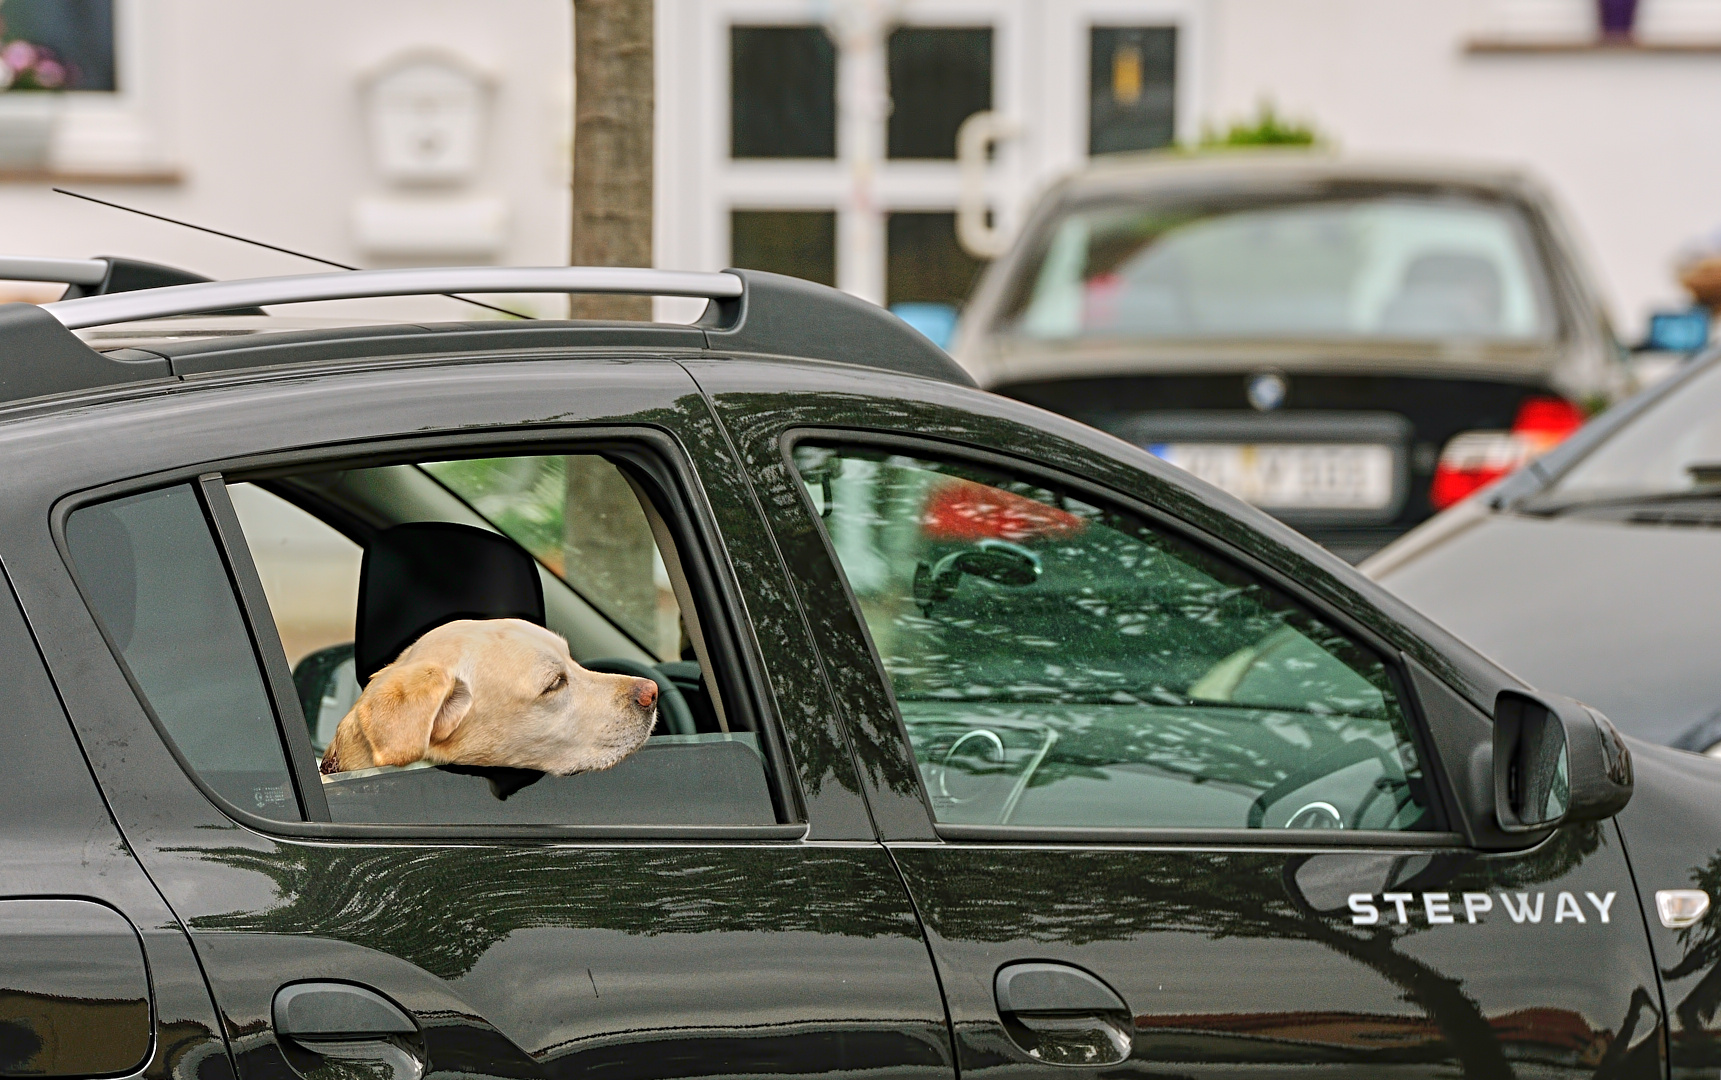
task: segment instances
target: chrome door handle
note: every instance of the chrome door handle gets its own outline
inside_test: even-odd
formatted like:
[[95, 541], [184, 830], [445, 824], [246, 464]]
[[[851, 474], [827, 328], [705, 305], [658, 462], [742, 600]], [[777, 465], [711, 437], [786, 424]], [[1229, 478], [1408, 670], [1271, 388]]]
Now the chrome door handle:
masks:
[[322, 1074], [329, 1064], [346, 1065], [342, 1072], [375, 1077], [379, 1080], [421, 1080], [426, 1070], [426, 1053], [418, 1027], [407, 1012], [379, 993], [354, 984], [334, 982], [306, 982], [284, 985], [274, 997], [272, 1010], [275, 1035], [290, 1066], [300, 1075]]
[[1124, 1000], [1095, 975], [1071, 965], [1040, 962], [1022, 962], [1004, 966], [995, 975], [995, 998], [1006, 1032], [1029, 1056], [1049, 1064], [1079, 1066], [1112, 1065], [1128, 1058], [1132, 1045], [1133, 1018]]

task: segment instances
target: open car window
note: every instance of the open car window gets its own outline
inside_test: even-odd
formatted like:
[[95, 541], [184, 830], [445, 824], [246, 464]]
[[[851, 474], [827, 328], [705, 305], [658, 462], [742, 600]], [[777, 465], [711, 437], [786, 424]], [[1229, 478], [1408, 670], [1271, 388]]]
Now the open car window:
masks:
[[1338, 829], [1404, 830], [1432, 828], [1427, 788], [1397, 691], [1380, 656], [1267, 584], [1136, 518], [1035, 483], [979, 469], [866, 448], [802, 444], [794, 454], [887, 673], [935, 814], [942, 823], [1076, 827]]
[[[453, 825], [769, 825], [778, 821], [760, 737], [748, 716], [728, 708], [688, 605], [698, 605], [668, 532], [640, 480], [597, 453], [437, 460], [232, 480], [214, 491], [191, 484], [81, 508], [68, 519], [67, 536], [75, 571], [135, 684], [184, 761], [212, 793], [245, 811], [288, 820], [326, 816], [335, 823]], [[386, 703], [419, 687], [423, 668], [444, 679], [428, 712]], [[269, 649], [292, 685], [270, 704]], [[293, 755], [313, 763], [295, 782], [321, 796], [293, 799]], [[422, 729], [421, 750], [397, 753], [393, 743]], [[260, 600], [242, 605], [246, 580], [255, 580]], [[443, 643], [433, 653], [412, 650], [432, 638]]]

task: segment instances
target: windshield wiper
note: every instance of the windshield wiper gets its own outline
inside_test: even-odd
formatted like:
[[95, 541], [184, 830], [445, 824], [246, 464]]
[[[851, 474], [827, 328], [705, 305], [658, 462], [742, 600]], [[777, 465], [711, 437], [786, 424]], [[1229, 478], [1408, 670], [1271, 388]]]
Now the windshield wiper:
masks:
[[1691, 488], [1671, 491], [1645, 491], [1636, 493], [1586, 496], [1563, 496], [1556, 492], [1530, 498], [1518, 503], [1513, 509], [1529, 515], [1551, 517], [1571, 512], [1585, 512], [1595, 510], [1628, 509], [1714, 500], [1721, 500], [1721, 466], [1714, 466], [1716, 480], [1702, 480]]

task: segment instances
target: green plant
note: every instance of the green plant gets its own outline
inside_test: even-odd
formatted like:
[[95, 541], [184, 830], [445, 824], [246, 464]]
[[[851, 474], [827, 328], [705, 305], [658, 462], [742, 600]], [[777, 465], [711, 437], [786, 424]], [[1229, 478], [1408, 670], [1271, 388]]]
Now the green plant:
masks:
[[1308, 122], [1279, 116], [1271, 100], [1263, 100], [1259, 105], [1254, 119], [1233, 122], [1222, 132], [1210, 126], [1205, 126], [1198, 145], [1200, 149], [1235, 147], [1271, 146], [1313, 146], [1326, 142]]

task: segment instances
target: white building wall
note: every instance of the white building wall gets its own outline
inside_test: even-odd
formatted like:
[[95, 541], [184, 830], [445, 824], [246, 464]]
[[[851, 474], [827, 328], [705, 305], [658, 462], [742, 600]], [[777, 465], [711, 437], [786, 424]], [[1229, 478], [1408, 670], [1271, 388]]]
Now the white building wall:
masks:
[[[421, 49], [446, 54], [488, 75], [492, 90], [484, 153], [476, 176], [453, 191], [419, 193], [425, 197], [499, 198], [508, 212], [501, 246], [485, 261], [521, 265], [566, 265], [569, 251], [569, 150], [571, 142], [572, 30], [570, 0], [315, 0], [262, 4], [207, 0], [117, 0], [121, 74], [136, 115], [129, 131], [103, 142], [106, 128], [69, 139], [61, 156], [67, 187], [363, 267], [445, 259], [403, 260], [365, 250], [355, 240], [352, 217], [357, 200], [392, 191], [373, 165], [363, 114], [363, 79], [390, 58]], [[72, 200], [48, 191], [51, 180], [0, 176], [0, 252], [75, 257], [116, 254], [166, 263], [217, 278], [312, 271], [315, 264]], [[476, 309], [437, 297], [362, 302], [376, 315], [467, 319]], [[97, 168], [121, 174], [115, 183], [80, 175]]]
[[1651, 308], [1689, 303], [1672, 276], [1677, 249], [1721, 224], [1721, 119], [1710, 103], [1721, 100], [1721, 4], [1696, 0], [1642, 0], [1638, 25], [1643, 43], [1715, 44], [1716, 52], [1636, 50], [1477, 52], [1466, 49], [1473, 41], [1500, 38], [1542, 45], [1590, 39], [1594, 4], [1583, 0], [1211, 0], [1207, 100], [1214, 119], [1250, 115], [1265, 97], [1284, 112], [1309, 119], [1347, 152], [1470, 159], [1523, 166], [1553, 191], [1585, 248], [1624, 338], [1637, 337]]

